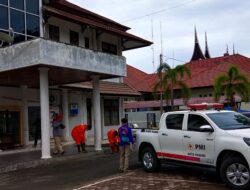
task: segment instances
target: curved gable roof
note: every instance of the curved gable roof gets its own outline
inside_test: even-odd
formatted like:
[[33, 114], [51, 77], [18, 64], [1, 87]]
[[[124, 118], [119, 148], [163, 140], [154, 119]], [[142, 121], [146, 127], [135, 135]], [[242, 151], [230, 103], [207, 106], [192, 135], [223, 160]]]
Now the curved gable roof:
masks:
[[[191, 69], [191, 78], [184, 77], [183, 79], [190, 88], [198, 88], [209, 87], [213, 86], [215, 78], [220, 74], [226, 73], [228, 69], [232, 64], [239, 68], [240, 72], [244, 73], [250, 81], [250, 58], [243, 56], [239, 54], [235, 54], [233, 55], [225, 56], [214, 58], [199, 60], [189, 62], [189, 63], [184, 64]], [[142, 77], [138, 77], [130, 74], [132, 72], [136, 74], [141, 72], [137, 69], [130, 66], [132, 69], [127, 70], [128, 73], [125, 81], [128, 85], [132, 85], [137, 91], [144, 92], [152, 92], [154, 86], [159, 80], [157, 74], [148, 74], [144, 73]], [[174, 88], [179, 89], [178, 85]]]

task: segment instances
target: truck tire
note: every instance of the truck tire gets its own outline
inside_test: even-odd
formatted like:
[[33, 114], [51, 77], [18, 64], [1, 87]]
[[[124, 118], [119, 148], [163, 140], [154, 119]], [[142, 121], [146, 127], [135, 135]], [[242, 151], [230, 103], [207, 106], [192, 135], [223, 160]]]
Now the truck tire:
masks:
[[230, 157], [232, 158], [228, 158], [223, 161], [220, 168], [220, 175], [222, 180], [230, 187], [234, 189], [243, 190], [250, 189], [250, 173], [248, 165], [244, 159], [240, 157]]
[[157, 171], [160, 167], [160, 162], [156, 155], [155, 151], [150, 147], [145, 147], [142, 151], [142, 163], [144, 170], [148, 172], [152, 172]]

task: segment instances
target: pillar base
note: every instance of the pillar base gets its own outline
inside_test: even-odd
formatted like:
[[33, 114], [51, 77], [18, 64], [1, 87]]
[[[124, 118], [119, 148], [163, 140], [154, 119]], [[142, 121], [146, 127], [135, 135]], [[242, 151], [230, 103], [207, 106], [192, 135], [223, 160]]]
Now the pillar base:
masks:
[[45, 156], [41, 157], [41, 159], [51, 159], [53, 157], [49, 156]]

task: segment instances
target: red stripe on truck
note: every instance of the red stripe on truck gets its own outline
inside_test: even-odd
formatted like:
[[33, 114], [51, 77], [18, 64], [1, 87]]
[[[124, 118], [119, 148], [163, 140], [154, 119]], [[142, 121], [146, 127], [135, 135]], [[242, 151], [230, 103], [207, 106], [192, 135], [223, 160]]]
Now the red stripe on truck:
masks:
[[159, 157], [163, 157], [177, 159], [184, 160], [193, 161], [200, 162], [200, 158], [198, 157], [189, 156], [183, 155], [173, 154], [169, 153], [157, 152], [157, 156]]

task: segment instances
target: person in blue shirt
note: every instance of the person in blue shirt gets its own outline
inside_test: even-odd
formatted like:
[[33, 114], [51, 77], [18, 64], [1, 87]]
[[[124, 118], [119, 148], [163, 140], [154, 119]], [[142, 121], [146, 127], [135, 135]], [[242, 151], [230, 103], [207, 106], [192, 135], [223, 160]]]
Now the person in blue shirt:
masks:
[[123, 172], [127, 172], [128, 170], [129, 163], [130, 145], [134, 144], [133, 136], [131, 128], [128, 126], [128, 122], [126, 118], [122, 118], [124, 119], [121, 119], [121, 123], [122, 123], [121, 127], [118, 128], [118, 132], [120, 139], [120, 165], [119, 170]]

